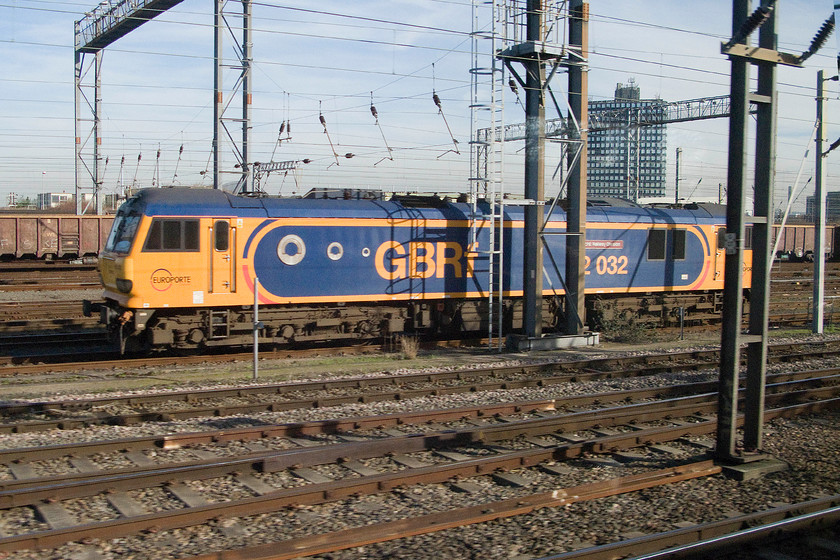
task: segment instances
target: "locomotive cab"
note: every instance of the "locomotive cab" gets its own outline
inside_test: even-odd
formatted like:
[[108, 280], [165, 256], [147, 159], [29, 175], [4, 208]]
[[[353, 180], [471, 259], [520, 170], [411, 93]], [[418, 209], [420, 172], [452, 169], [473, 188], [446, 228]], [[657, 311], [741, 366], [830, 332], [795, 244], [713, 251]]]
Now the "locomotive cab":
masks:
[[143, 216], [129, 204], [125, 204], [119, 211], [115, 219], [104, 249], [100, 256], [99, 270], [103, 286], [106, 292], [106, 297], [111, 298], [125, 305], [134, 288], [133, 281], [132, 261], [129, 255], [137, 234]]
[[[85, 315], [100, 312], [100, 322], [107, 325], [122, 351], [144, 351], [154, 346], [202, 347], [211, 339], [229, 338], [232, 312], [253, 301], [253, 296], [243, 296], [237, 277], [237, 228], [243, 220], [224, 216], [231, 211], [226, 194], [204, 190], [200, 193], [189, 189], [148, 189], [140, 192], [119, 209], [100, 259], [99, 268], [105, 302], [100, 304], [85, 303]], [[210, 215], [196, 214], [188, 204], [194, 204], [197, 195], [208, 201]], [[197, 310], [189, 316], [181, 313], [190, 307]]]
[[85, 316], [90, 316], [97, 311], [100, 315], [100, 323], [107, 325], [113, 335], [120, 334], [121, 351], [125, 351], [123, 332], [127, 330], [133, 331], [144, 324], [142, 320], [138, 320], [137, 314], [127, 308], [135, 290], [133, 261], [131, 253], [143, 219], [142, 211], [135, 205], [136, 197], [123, 204], [116, 215], [104, 247], [100, 255], [98, 268], [104, 292], [105, 304], [93, 303], [85, 300], [83, 309]]

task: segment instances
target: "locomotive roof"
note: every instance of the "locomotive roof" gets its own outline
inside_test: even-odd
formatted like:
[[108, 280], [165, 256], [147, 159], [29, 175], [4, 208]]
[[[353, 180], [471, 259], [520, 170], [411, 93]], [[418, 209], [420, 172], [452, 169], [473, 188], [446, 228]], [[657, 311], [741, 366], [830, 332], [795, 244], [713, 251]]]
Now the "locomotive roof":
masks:
[[[126, 203], [134, 209], [147, 215], [190, 216], [289, 217], [436, 219], [463, 220], [469, 216], [471, 205], [464, 203], [443, 203], [434, 207], [421, 207], [407, 206], [398, 201], [282, 198], [236, 196], [222, 190], [202, 188], [157, 188], [141, 190]], [[635, 206], [591, 206], [587, 208], [587, 221], [647, 223], [699, 223], [720, 221], [724, 208], [716, 205], [698, 205], [681, 208], [658, 208]], [[509, 219], [520, 220], [525, 211], [513, 201], [504, 208]], [[559, 207], [554, 210], [553, 219], [565, 220], [565, 212]], [[481, 206], [484, 211], [489, 211], [486, 203]]]

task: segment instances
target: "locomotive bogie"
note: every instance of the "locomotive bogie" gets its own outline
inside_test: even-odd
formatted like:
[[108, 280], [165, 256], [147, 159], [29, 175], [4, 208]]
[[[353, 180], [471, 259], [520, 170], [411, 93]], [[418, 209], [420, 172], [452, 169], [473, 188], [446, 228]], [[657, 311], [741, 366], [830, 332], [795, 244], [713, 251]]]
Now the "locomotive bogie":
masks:
[[[681, 317], [687, 323], [699, 323], [713, 321], [720, 318], [723, 306], [723, 295], [721, 291], [704, 290], [699, 292], [651, 293], [642, 296], [630, 297], [615, 296], [591, 298], [587, 300], [587, 315], [591, 329], [597, 330], [614, 321], [634, 321], [656, 326], [672, 326], [679, 325]], [[748, 311], [748, 302], [745, 297], [744, 306]]]
[[[281, 344], [343, 340], [368, 340], [406, 333], [428, 335], [470, 333], [480, 333], [488, 329], [488, 303], [483, 300], [460, 301], [447, 300], [425, 304], [409, 303], [400, 305], [286, 306], [268, 306], [259, 308], [259, 319], [263, 326], [259, 333], [260, 343]], [[253, 344], [253, 308], [190, 309], [186, 310], [167, 309], [114, 312], [113, 307], [103, 307], [103, 319], [114, 326], [113, 336], [121, 341], [125, 352], [141, 352], [152, 348], [199, 349]], [[523, 315], [521, 299], [506, 303], [503, 313], [503, 322], [507, 330], [521, 329]], [[545, 298], [543, 304], [544, 328], [551, 328], [557, 324], [557, 304], [552, 298]]]
[[[407, 318], [406, 309], [387, 306], [345, 307], [327, 306], [279, 307], [273, 306], [259, 309], [259, 319], [263, 326], [259, 333], [259, 340], [266, 343], [285, 344], [299, 342], [375, 338], [385, 333], [403, 332]], [[254, 316], [251, 308], [223, 308], [180, 310], [171, 309], [157, 310], [153, 313], [153, 318], [146, 323], [142, 339], [147, 347], [198, 348], [236, 345], [244, 345], [253, 343]], [[132, 330], [139, 336], [136, 324]]]

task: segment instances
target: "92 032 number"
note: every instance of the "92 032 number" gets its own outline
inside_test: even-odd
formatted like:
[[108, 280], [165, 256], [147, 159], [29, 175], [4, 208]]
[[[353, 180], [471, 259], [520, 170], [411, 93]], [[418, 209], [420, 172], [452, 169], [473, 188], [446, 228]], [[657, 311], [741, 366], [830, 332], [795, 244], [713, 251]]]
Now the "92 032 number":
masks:
[[[600, 255], [595, 259], [595, 272], [599, 275], [624, 275], [628, 274], [627, 268], [629, 263], [627, 255], [616, 256], [612, 255], [608, 256]], [[591, 258], [588, 256], [585, 257], [585, 274], [590, 274]]]

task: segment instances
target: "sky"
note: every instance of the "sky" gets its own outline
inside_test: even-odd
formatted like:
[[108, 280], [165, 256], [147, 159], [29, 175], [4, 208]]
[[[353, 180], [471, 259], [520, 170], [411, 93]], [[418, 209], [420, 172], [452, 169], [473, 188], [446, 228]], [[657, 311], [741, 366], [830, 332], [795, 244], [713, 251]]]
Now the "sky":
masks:
[[[295, 172], [270, 174], [261, 187], [270, 194], [302, 194], [313, 188], [369, 188], [399, 191], [462, 192], [469, 191], [471, 116], [470, 67], [489, 65], [489, 54], [472, 60], [470, 34], [474, 22], [486, 27], [491, 15], [481, 10], [474, 14], [471, 0], [324, 0], [318, 1], [253, 1], [252, 127], [250, 161], [299, 161]], [[212, 185], [213, 72], [213, 0], [187, 0], [107, 47], [102, 57], [102, 121], [103, 193], [121, 193], [125, 186]], [[19, 200], [43, 192], [74, 192], [74, 23], [97, 4], [86, 0], [0, 0], [0, 207], [15, 193]], [[589, 100], [612, 99], [617, 84], [635, 80], [643, 97], [677, 101], [729, 94], [729, 63], [719, 46], [731, 36], [732, 0], [591, 0], [590, 5]], [[837, 36], [832, 36], [826, 46], [800, 69], [778, 66], [777, 208], [800, 174], [800, 188], [813, 176], [814, 151], [809, 140], [814, 127], [816, 72], [836, 73]], [[677, 147], [682, 149], [680, 176], [681, 195], [699, 199], [718, 198], [718, 185], [726, 183], [727, 119], [668, 124], [668, 197], [673, 197]], [[798, 55], [806, 50], [823, 21], [832, 13], [832, 0], [778, 0], [778, 50]], [[522, 194], [524, 158], [522, 142], [507, 144], [503, 178], [506, 192]], [[829, 144], [840, 136], [840, 89], [837, 82], [826, 82], [826, 134]], [[551, 177], [561, 155], [558, 143], [547, 144], [547, 196], [557, 193], [560, 183]], [[505, 124], [524, 121], [524, 109], [508, 89], [503, 102]], [[840, 155], [828, 154], [826, 190], [839, 189]], [[552, 79], [552, 90], [561, 101], [569, 93], [566, 73]], [[223, 144], [223, 168], [230, 169], [235, 161], [230, 142]], [[229, 68], [223, 75], [223, 88], [230, 93], [238, 72]], [[225, 62], [235, 62], [231, 37], [226, 37]], [[802, 211], [811, 181], [793, 207]], [[748, 144], [750, 168], [755, 147], [752, 138]], [[237, 2], [228, 2], [230, 14], [237, 14]], [[551, 105], [546, 117], [559, 116]], [[241, 134], [237, 124], [230, 133]]]

